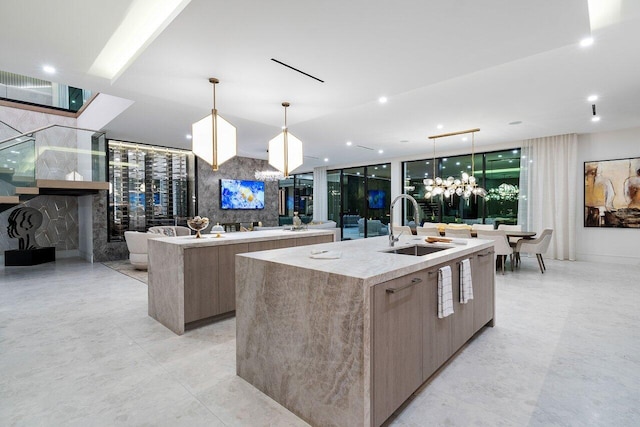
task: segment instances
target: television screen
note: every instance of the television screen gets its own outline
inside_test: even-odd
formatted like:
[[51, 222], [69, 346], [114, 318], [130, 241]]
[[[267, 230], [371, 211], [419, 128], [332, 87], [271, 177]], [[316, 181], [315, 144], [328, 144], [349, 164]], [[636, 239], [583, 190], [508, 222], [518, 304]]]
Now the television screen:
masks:
[[368, 190], [368, 207], [371, 209], [380, 209], [385, 207], [385, 200], [386, 192], [383, 190]]
[[265, 183], [261, 181], [238, 180], [226, 179], [220, 179], [220, 186], [221, 209], [264, 209]]

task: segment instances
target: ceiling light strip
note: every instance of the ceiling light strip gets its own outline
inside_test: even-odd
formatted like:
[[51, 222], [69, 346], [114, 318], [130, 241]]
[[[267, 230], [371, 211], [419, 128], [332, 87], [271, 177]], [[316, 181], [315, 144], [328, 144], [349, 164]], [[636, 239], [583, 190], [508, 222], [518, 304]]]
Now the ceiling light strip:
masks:
[[322, 80], [314, 76], [309, 74], [289, 65], [278, 60], [274, 58], [271, 58], [271, 60], [279, 64], [297, 72], [309, 77], [322, 83], [324, 83], [324, 80]]

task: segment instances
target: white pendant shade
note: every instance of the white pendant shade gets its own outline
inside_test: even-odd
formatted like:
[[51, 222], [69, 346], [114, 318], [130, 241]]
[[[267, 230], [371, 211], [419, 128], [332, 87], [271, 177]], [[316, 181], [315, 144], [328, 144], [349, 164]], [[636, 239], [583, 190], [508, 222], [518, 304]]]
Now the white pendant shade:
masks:
[[302, 141], [290, 133], [285, 129], [284, 131], [271, 140], [269, 142], [269, 164], [282, 172], [287, 176], [295, 169], [303, 164], [303, 156]]
[[210, 114], [192, 125], [192, 150], [195, 155], [211, 165], [213, 170], [216, 172], [221, 164], [235, 156], [237, 152], [236, 133], [236, 129], [233, 125], [217, 114], [216, 104], [215, 87], [219, 81], [215, 78], [210, 78], [209, 82], [213, 84], [213, 108]]
[[236, 128], [230, 123], [220, 116], [216, 114], [214, 110], [211, 115], [205, 117], [192, 125], [192, 152], [203, 160], [212, 165], [213, 169], [217, 170], [220, 165], [236, 155]]

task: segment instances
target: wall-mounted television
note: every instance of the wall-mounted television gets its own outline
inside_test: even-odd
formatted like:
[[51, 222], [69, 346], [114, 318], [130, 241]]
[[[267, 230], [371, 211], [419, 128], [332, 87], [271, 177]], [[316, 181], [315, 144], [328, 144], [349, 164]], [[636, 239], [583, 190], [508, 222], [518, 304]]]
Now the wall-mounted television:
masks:
[[220, 179], [220, 201], [221, 209], [248, 209], [252, 210], [259, 209], [264, 209], [265, 193], [265, 183], [261, 181], [239, 180], [229, 179]]
[[368, 190], [368, 209], [381, 209], [385, 207], [385, 203], [386, 193], [384, 190]]

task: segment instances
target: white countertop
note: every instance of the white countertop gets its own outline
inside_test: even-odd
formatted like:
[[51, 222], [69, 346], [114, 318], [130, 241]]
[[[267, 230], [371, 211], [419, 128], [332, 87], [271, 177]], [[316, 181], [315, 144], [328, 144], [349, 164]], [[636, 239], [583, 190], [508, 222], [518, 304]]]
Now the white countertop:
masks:
[[202, 238], [196, 238], [195, 235], [188, 236], [166, 237], [162, 237], [150, 239], [149, 242], [160, 242], [175, 245], [186, 248], [234, 244], [248, 242], [254, 242], [318, 236], [334, 234], [330, 229], [312, 229], [297, 231], [279, 229], [277, 230], [268, 230], [244, 232], [223, 233], [219, 235], [213, 234], [202, 234]]
[[[467, 244], [436, 243], [430, 244], [425, 242], [425, 237], [417, 236], [401, 236], [399, 242], [395, 242], [395, 249], [418, 244], [448, 248], [435, 253], [422, 256], [404, 255], [382, 252], [393, 248], [389, 246], [388, 236], [379, 237], [321, 244], [242, 254], [238, 256], [273, 262], [286, 265], [363, 279], [366, 284], [372, 285], [434, 266], [493, 246], [493, 241], [473, 238], [469, 239], [455, 239]], [[329, 254], [339, 254], [341, 258], [329, 259], [323, 259], [311, 258], [312, 252], [325, 251]]]

